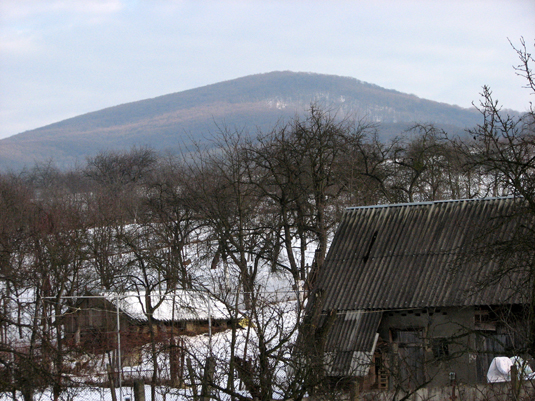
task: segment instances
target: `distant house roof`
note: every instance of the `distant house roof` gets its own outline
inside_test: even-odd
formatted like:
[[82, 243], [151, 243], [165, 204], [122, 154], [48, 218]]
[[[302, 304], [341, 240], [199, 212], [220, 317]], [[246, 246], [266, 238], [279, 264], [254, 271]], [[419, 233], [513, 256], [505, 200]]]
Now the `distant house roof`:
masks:
[[[477, 237], [492, 229], [492, 241], [509, 238], [519, 228], [519, 219], [512, 217], [522, 201], [514, 198], [494, 198], [475, 200], [444, 201], [352, 208], [347, 210], [337, 231], [317, 281], [317, 287], [325, 291], [323, 310], [372, 310], [473, 305], [493, 305], [520, 302], [519, 295], [511, 287], [495, 286], [474, 292], [476, 281], [496, 268], [498, 262], [469, 257]], [[512, 218], [497, 220], [508, 215]], [[463, 257], [463, 265], [458, 264]]]
[[[153, 307], [159, 304], [153, 314], [153, 318], [158, 321], [166, 322], [175, 321], [191, 321], [208, 320], [208, 315], [212, 319], [222, 320], [230, 318], [230, 313], [223, 303], [215, 298], [204, 293], [192, 291], [178, 290], [173, 292], [165, 294], [161, 294], [155, 293], [151, 294], [151, 303]], [[119, 307], [122, 312], [131, 318], [138, 321], [146, 321], [146, 293], [142, 291], [140, 292], [128, 292], [119, 294], [109, 293], [105, 294], [106, 299], [115, 306], [119, 303]]]

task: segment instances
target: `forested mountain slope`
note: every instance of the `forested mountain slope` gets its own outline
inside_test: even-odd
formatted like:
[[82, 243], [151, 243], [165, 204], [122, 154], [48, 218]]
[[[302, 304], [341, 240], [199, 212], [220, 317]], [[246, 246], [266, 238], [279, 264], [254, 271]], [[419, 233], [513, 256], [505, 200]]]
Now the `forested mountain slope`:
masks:
[[309, 73], [297, 73], [286, 71], [253, 75], [181, 92], [125, 104], [85, 114], [13, 136], [0, 141], [0, 168], [17, 169], [43, 160], [53, 160], [61, 167], [68, 167], [99, 151], [128, 148], [135, 145], [152, 147], [157, 150], [175, 152], [193, 140], [202, 141], [222, 127], [243, 130], [253, 133], [259, 130], [271, 130], [277, 123], [304, 112], [313, 101], [324, 107], [337, 110], [340, 117], [349, 115], [381, 123], [382, 130], [388, 135], [401, 131], [412, 122], [434, 123], [456, 131], [473, 126], [481, 119], [477, 111], [423, 99], [363, 82], [353, 78]]

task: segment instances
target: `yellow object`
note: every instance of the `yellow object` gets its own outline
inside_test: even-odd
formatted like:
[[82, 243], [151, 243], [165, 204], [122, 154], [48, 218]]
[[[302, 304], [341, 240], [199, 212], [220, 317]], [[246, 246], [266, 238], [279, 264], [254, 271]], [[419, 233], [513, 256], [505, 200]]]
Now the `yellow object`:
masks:
[[238, 323], [239, 326], [243, 328], [247, 327], [251, 326], [250, 327], [254, 328], [256, 327], [253, 322], [252, 324], [249, 319], [250, 318], [244, 317], [246, 318], [242, 318]]

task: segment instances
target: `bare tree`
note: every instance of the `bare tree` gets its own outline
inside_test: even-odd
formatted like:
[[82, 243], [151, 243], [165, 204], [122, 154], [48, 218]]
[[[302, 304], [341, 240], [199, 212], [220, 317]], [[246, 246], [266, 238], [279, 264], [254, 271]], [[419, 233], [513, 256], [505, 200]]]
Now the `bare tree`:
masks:
[[353, 174], [359, 178], [364, 192], [374, 191], [368, 195], [372, 199], [372, 203], [399, 203], [446, 199], [456, 199], [468, 196], [471, 182], [462, 168], [462, 154], [457, 153], [453, 144], [444, 131], [431, 124], [417, 124], [392, 140], [383, 142], [375, 135], [359, 144], [356, 156], [361, 160]]
[[148, 181], [148, 195], [146, 199], [148, 219], [146, 226], [151, 232], [154, 241], [158, 243], [161, 249], [161, 256], [167, 259], [163, 272], [167, 288], [173, 289], [178, 286], [182, 288], [190, 288], [192, 285], [188, 267], [192, 263], [186, 252], [186, 248], [201, 223], [194, 211], [188, 204], [188, 195], [184, 188], [185, 175], [183, 165], [173, 158], [161, 163], [158, 169]]
[[[517, 207], [507, 215], [497, 219], [491, 227], [475, 236], [472, 257], [480, 257], [492, 264], [496, 267], [479, 279], [479, 289], [489, 288], [499, 283], [505, 286], [514, 286], [516, 294], [525, 306], [524, 312], [528, 325], [525, 344], [528, 355], [535, 356], [535, 247], [533, 243], [535, 212], [535, 112], [531, 104], [527, 113], [520, 115], [508, 113], [502, 109], [489, 88], [485, 86], [482, 91], [480, 103], [478, 107], [483, 119], [482, 123], [470, 132], [473, 141], [458, 143], [458, 149], [465, 154], [468, 168], [483, 176], [492, 196], [508, 195], [518, 198]], [[521, 47], [514, 48], [521, 62], [515, 69], [519, 75], [526, 79], [526, 87], [535, 94], [535, 86], [531, 66], [534, 61], [533, 57], [529, 52], [523, 39], [521, 39]], [[507, 229], [507, 236], [500, 234], [505, 226], [514, 228]]]
[[31, 188], [25, 184], [21, 178], [13, 175], [0, 175], [0, 300], [1, 304], [0, 315], [0, 348], [2, 352], [0, 359], [0, 368], [2, 372], [0, 382], [0, 388], [14, 392], [17, 387], [24, 386], [23, 382], [27, 383], [28, 393], [32, 392], [30, 383], [22, 378], [23, 374], [17, 377], [22, 379], [16, 381], [15, 373], [19, 369], [19, 362], [15, 357], [17, 348], [17, 339], [23, 336], [23, 322], [21, 314], [21, 305], [18, 301], [19, 297], [25, 288], [26, 272], [24, 261], [27, 254], [27, 241], [29, 233], [30, 211], [30, 201], [33, 194]]
[[213, 258], [213, 266], [228, 261], [232, 263], [239, 269], [244, 300], [246, 308], [250, 307], [259, 260], [264, 257], [265, 249], [263, 238], [271, 227], [265, 226], [257, 189], [249, 183], [245, 155], [242, 148], [242, 137], [237, 133], [221, 132], [220, 145], [217, 151], [201, 153], [196, 161], [188, 165], [188, 178], [184, 185], [189, 197], [187, 207], [194, 211], [207, 230], [205, 241], [207, 255]]
[[122, 152], [102, 152], [94, 157], [88, 158], [85, 173], [97, 186], [96, 196], [103, 197], [105, 203], [114, 205], [114, 213], [117, 219], [121, 219], [123, 223], [134, 221], [139, 217], [141, 200], [139, 189], [143, 187], [146, 179], [156, 165], [157, 158], [155, 153], [152, 149], [135, 147], [128, 151]]
[[313, 103], [304, 118], [297, 117], [266, 134], [259, 134], [255, 140], [247, 145], [247, 150], [250, 182], [258, 188], [267, 212], [272, 216], [275, 233], [272, 256], [275, 267], [283, 249], [288, 261], [288, 267], [296, 282], [307, 279], [306, 252], [313, 245], [316, 249], [316, 263], [322, 264], [328, 244], [328, 238], [339, 215], [340, 206], [347, 204], [348, 196], [352, 183], [347, 172], [353, 169], [354, 162], [350, 156], [371, 127], [366, 123], [337, 118], [336, 114], [323, 110]]

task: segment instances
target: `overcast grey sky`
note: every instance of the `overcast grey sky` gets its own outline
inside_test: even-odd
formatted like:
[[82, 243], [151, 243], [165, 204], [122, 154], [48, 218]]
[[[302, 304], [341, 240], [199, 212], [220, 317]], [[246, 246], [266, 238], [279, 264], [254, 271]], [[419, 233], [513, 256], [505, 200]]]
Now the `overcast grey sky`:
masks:
[[518, 60], [507, 38], [517, 45], [522, 35], [532, 50], [535, 37], [535, 0], [283, 0], [279, 1], [261, 0], [150, 0], [0, 0], [0, 139], [67, 118], [115, 105], [185, 90], [247, 75], [279, 70], [303, 71], [348, 76], [429, 99], [467, 107], [477, 100], [482, 86], [488, 84], [504, 107], [522, 111], [527, 109], [530, 96], [521, 78], [516, 76], [512, 67]]

